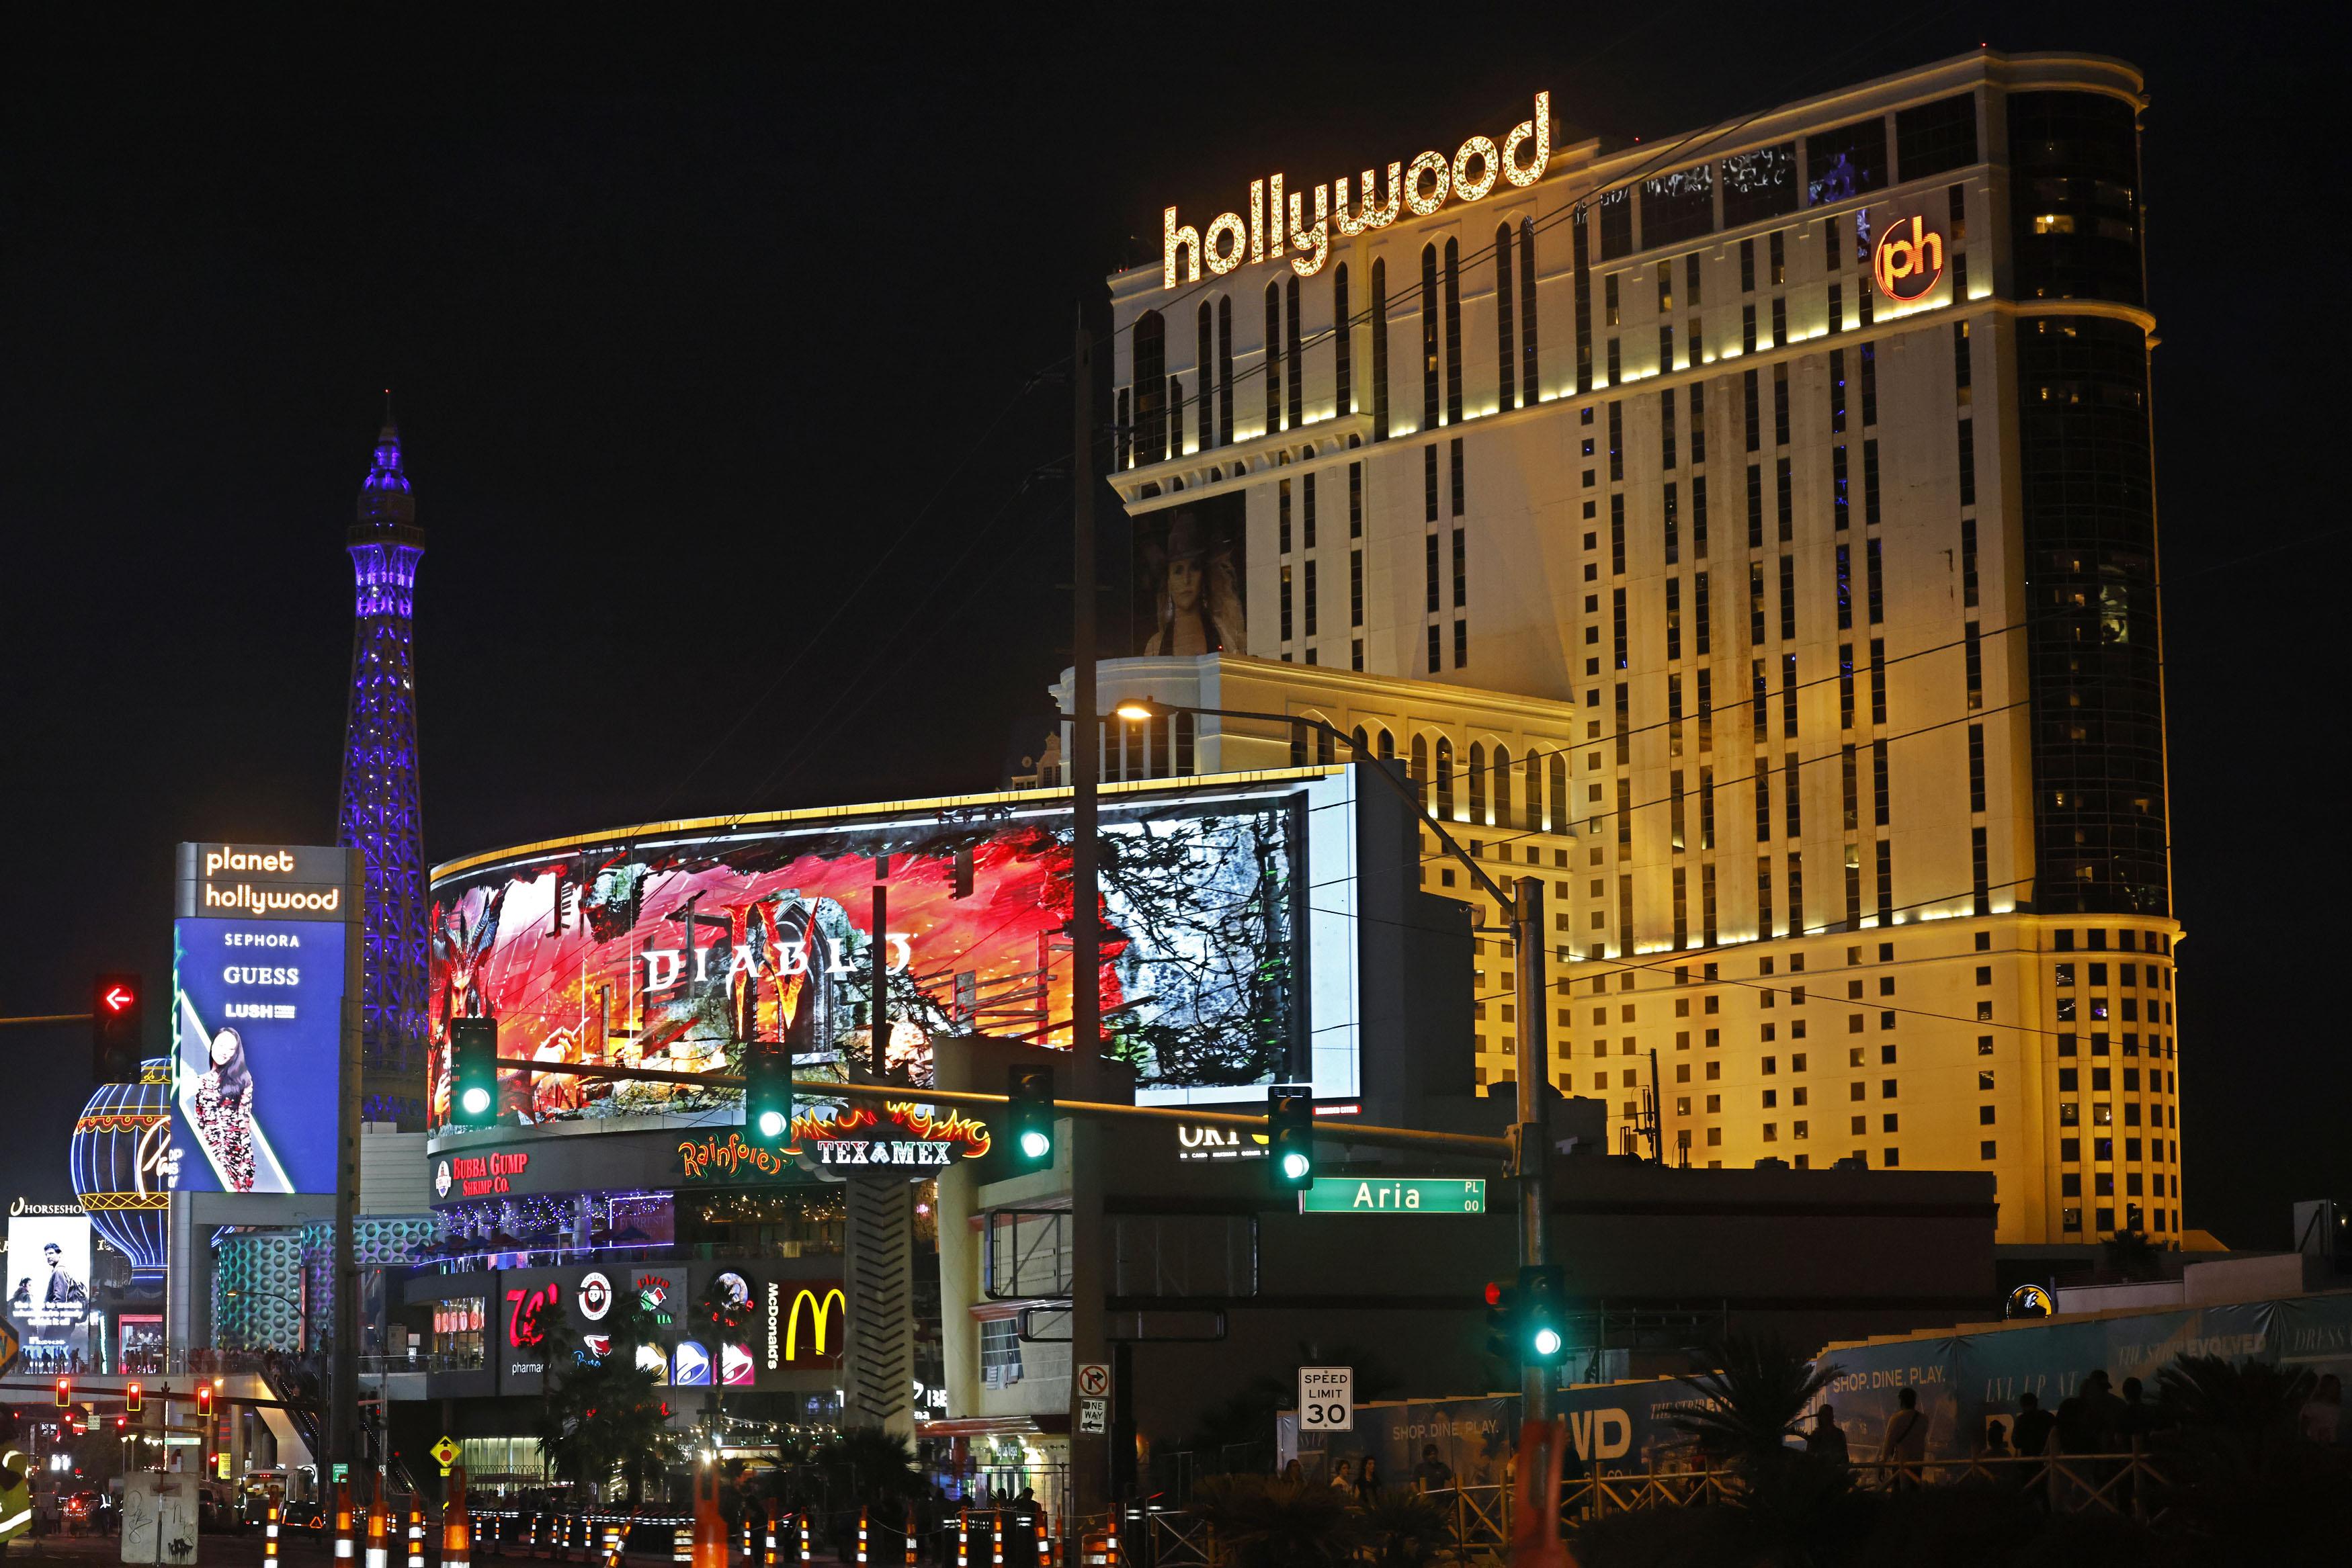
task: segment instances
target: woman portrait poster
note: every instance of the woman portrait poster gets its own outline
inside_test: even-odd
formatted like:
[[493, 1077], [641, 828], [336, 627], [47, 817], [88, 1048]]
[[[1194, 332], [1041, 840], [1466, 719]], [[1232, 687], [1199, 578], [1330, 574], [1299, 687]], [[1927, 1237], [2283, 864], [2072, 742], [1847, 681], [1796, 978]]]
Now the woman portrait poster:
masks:
[[1137, 522], [1135, 611], [1139, 651], [1144, 655], [1248, 653], [1244, 588], [1246, 497], [1235, 495], [1147, 514]]

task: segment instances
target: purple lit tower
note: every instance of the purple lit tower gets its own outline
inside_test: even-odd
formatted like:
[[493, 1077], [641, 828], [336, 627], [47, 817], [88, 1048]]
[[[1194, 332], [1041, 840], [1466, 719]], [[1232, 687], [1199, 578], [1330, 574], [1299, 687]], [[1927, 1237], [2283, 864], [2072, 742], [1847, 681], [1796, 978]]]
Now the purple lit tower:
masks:
[[413, 586], [425, 542], [389, 406], [347, 539], [356, 576], [355, 625], [337, 842], [362, 850], [366, 867], [365, 949], [362, 1000], [363, 1061], [369, 1116], [408, 1122], [420, 1115], [426, 1021], [427, 923], [423, 858], [413, 641]]

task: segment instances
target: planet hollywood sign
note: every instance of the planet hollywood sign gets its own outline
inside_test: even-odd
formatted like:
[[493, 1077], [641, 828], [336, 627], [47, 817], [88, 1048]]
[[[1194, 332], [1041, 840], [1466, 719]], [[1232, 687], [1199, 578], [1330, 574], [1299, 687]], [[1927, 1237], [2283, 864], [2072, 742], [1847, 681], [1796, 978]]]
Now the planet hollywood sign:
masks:
[[[1433, 214], [1450, 200], [1466, 203], [1483, 199], [1501, 182], [1519, 189], [1542, 180], [1552, 152], [1549, 91], [1536, 94], [1533, 115], [1507, 131], [1500, 144], [1485, 135], [1473, 135], [1449, 158], [1434, 150], [1387, 164], [1384, 200], [1379, 199], [1373, 169], [1361, 171], [1360, 198], [1352, 210], [1347, 176], [1287, 194], [1286, 212], [1285, 177], [1279, 172], [1250, 183], [1247, 220], [1239, 213], [1222, 213], [1202, 229], [1178, 223], [1178, 207], [1168, 205], [1163, 214], [1163, 288], [1179, 287], [1178, 256], [1183, 252], [1188, 263], [1182, 282], [1198, 283], [1204, 262], [1211, 275], [1223, 276], [1244, 265], [1287, 257], [1299, 277], [1313, 277], [1327, 264], [1334, 228], [1341, 237], [1352, 237], [1388, 226], [1407, 211], [1419, 217]], [[1315, 216], [1311, 225], [1305, 220], [1309, 201]]]

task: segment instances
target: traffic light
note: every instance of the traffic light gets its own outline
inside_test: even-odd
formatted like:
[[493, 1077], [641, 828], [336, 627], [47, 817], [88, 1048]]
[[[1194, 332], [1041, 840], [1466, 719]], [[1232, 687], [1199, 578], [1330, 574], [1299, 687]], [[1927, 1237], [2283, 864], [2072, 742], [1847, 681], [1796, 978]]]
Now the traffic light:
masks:
[[1487, 1353], [1506, 1364], [1516, 1364], [1518, 1359], [1517, 1330], [1517, 1291], [1512, 1286], [1496, 1280], [1486, 1284], [1484, 1295], [1486, 1307]]
[[1567, 1347], [1564, 1273], [1560, 1264], [1523, 1265], [1519, 1272], [1516, 1308], [1519, 1360], [1528, 1365], [1559, 1365], [1565, 1358]]
[[209, 1419], [213, 1414], [214, 1408], [215, 1390], [210, 1384], [199, 1384], [196, 1392], [197, 1415], [201, 1417]]
[[1315, 1178], [1315, 1138], [1312, 1086], [1305, 1084], [1277, 1084], [1268, 1087], [1268, 1157], [1275, 1185], [1278, 1190], [1296, 1191], [1311, 1186]]
[[69, 1377], [59, 1376], [56, 1381], [55, 1389], [55, 1404], [61, 1409], [71, 1407], [73, 1401], [71, 1392], [71, 1381]]
[[499, 1096], [497, 1071], [497, 1019], [483, 1018], [463, 1018], [451, 1020], [450, 1034], [452, 1062], [452, 1122], [459, 1127], [478, 1128], [496, 1124]]
[[745, 1045], [744, 1067], [745, 1085], [744, 1124], [747, 1140], [758, 1146], [780, 1154], [793, 1144], [793, 1101], [791, 1077], [792, 1054], [788, 1047], [779, 1043], [751, 1041]]
[[143, 1396], [142, 1385], [134, 1381], [125, 1385], [125, 1411], [129, 1414], [140, 1414], [143, 1407]]
[[1054, 1113], [1054, 1075], [1051, 1067], [1015, 1064], [1008, 1067], [1008, 1123], [1014, 1162], [1023, 1169], [1036, 1169], [1053, 1162], [1056, 1119]]
[[92, 984], [91, 1007], [94, 1081], [102, 1083], [135, 1083], [139, 1081], [143, 1052], [143, 986], [141, 975], [120, 972], [99, 974]]

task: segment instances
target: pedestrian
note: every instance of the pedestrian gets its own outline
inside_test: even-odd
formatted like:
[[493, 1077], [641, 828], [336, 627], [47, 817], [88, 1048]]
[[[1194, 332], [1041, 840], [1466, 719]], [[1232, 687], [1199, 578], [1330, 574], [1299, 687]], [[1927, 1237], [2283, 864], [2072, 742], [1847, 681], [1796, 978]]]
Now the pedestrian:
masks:
[[2013, 1457], [2004, 1423], [1996, 1419], [1989, 1422], [1986, 1431], [1982, 1458], [1992, 1460], [2004, 1460]]
[[2043, 1454], [2055, 1424], [2055, 1417], [2040, 1407], [2037, 1395], [2030, 1390], [2020, 1394], [2018, 1401], [2019, 1408], [2012, 1423], [2011, 1436], [2015, 1453], [2021, 1457], [2039, 1458]]
[[1360, 1503], [1368, 1508], [1377, 1503], [1380, 1498], [1382, 1483], [1379, 1474], [1376, 1456], [1367, 1454], [1363, 1458], [1357, 1485], [1357, 1494]]
[[1330, 1473], [1329, 1484], [1332, 1489], [1349, 1498], [1353, 1496], [1355, 1485], [1353, 1468], [1349, 1460], [1342, 1458], [1336, 1462]]
[[1424, 1494], [1450, 1490], [1454, 1487], [1454, 1473], [1442, 1458], [1437, 1446], [1433, 1443], [1424, 1446], [1420, 1464], [1416, 1467], [1413, 1477], [1415, 1488]]
[[1920, 1463], [1924, 1460], [1927, 1434], [1926, 1419], [1917, 1409], [1916, 1389], [1906, 1386], [1897, 1390], [1897, 1409], [1887, 1424], [1880, 1455], [1881, 1465], [1893, 1467], [1887, 1471], [1891, 1485], [1903, 1489], [1918, 1486], [1921, 1479]]
[[1846, 1436], [1837, 1422], [1833, 1406], [1826, 1402], [1818, 1410], [1814, 1427], [1805, 1437], [1806, 1453], [1843, 1472], [1850, 1465], [1850, 1450]]
[[1304, 1472], [1301, 1461], [1295, 1456], [1285, 1464], [1279, 1479], [1285, 1484], [1297, 1486], [1304, 1484]]
[[2153, 1429], [2155, 1411], [2145, 1400], [2142, 1381], [2137, 1377], [2126, 1377], [2121, 1386], [2116, 1434], [2119, 1450], [2128, 1448], [2135, 1438], [2144, 1438]]
[[2341, 1382], [2338, 1375], [2331, 1373], [2323, 1375], [2314, 1392], [2298, 1412], [2298, 1427], [2303, 1437], [2311, 1441], [2333, 1447], [2338, 1440], [2342, 1398]]

